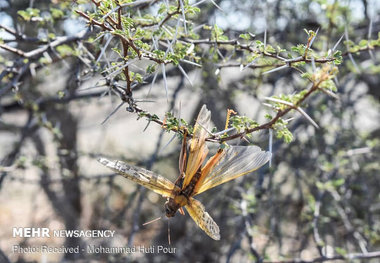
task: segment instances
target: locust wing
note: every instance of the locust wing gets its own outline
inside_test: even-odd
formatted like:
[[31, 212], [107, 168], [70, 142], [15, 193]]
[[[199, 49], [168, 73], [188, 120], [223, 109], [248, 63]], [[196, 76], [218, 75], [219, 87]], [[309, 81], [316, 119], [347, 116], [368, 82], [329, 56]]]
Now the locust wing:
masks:
[[190, 141], [189, 154], [186, 167], [185, 173], [185, 177], [183, 183], [183, 188], [185, 188], [190, 182], [192, 178], [201, 166], [206, 157], [208, 153], [208, 149], [205, 143], [205, 140], [207, 136], [207, 131], [210, 127], [211, 112], [207, 109], [206, 105], [203, 105], [198, 115], [196, 123], [194, 126], [193, 137]]
[[211, 217], [205, 210], [204, 206], [197, 200], [193, 198], [190, 198], [188, 203], [185, 207], [191, 217], [200, 228], [208, 235], [215, 240], [220, 240], [220, 234], [218, 225], [217, 225]]
[[[193, 195], [199, 194], [209, 189], [231, 180], [232, 180], [256, 170], [268, 162], [271, 156], [271, 153], [263, 151], [258, 146], [231, 146], [221, 153], [217, 153], [219, 161], [210, 169], [205, 170], [200, 179], [197, 183], [194, 189]], [[205, 167], [207, 167], [206, 163]]]
[[165, 178], [151, 171], [139, 167], [133, 166], [123, 162], [119, 161], [111, 161], [105, 158], [99, 158], [98, 160], [100, 163], [126, 178], [135, 182], [165, 197], [170, 197], [173, 190], [175, 186], [172, 182]]

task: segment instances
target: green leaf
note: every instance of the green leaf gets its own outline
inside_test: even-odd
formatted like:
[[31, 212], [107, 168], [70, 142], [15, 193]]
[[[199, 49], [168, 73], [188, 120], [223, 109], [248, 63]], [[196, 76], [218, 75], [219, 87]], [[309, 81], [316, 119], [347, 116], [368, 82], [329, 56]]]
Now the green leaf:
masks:
[[58, 91], [57, 94], [59, 99], [61, 99], [65, 97], [65, 92], [61, 90], [62, 91]]
[[332, 183], [333, 186], [338, 187], [344, 184], [345, 183], [345, 179], [341, 178], [339, 179], [333, 180]]
[[143, 78], [141, 74], [135, 72], [129, 71], [130, 77], [131, 79], [136, 81], [140, 83], [144, 82], [143, 81]]
[[289, 143], [293, 141], [293, 135], [289, 130], [286, 125], [288, 124], [287, 122], [280, 118], [276, 123], [273, 128], [276, 133], [276, 137], [285, 141], [283, 142]]
[[305, 53], [306, 47], [304, 44], [299, 44], [296, 46], [291, 47], [291, 50], [298, 53], [298, 54], [303, 55]]
[[273, 119], [272, 115], [268, 114], [265, 114], [265, 118], [269, 120]]
[[362, 47], [366, 47], [368, 44], [368, 40], [362, 39], [361, 41], [360, 39], [359, 46]]
[[338, 51], [335, 51], [333, 55], [333, 57], [335, 58], [335, 62], [337, 66], [338, 65], [341, 64], [343, 60], [342, 53], [339, 49]]
[[50, 8], [50, 12], [52, 17], [54, 18], [52, 19], [60, 19], [64, 17], [64, 12], [62, 10], [55, 8]]
[[326, 89], [329, 90], [336, 92], [337, 90], [337, 88], [334, 81], [330, 79], [328, 80], [327, 80], [323, 82], [320, 84], [320, 88]]
[[38, 9], [32, 8], [28, 8], [25, 10], [21, 10], [17, 11], [17, 14], [22, 17], [25, 21], [29, 21], [33, 18], [40, 18], [40, 10]]
[[340, 255], [344, 256], [347, 255], [347, 251], [343, 248], [339, 247], [335, 247], [335, 251]]
[[167, 10], [166, 4], [162, 3], [159, 8], [158, 10], [158, 14], [165, 14]]
[[69, 56], [74, 53], [74, 50], [68, 45], [61, 45], [56, 48], [56, 49], [60, 56], [62, 57]]
[[147, 74], [151, 74], [155, 72], [156, 70], [156, 65], [155, 64], [151, 64], [147, 67], [146, 72]]
[[187, 5], [186, 8], [186, 14], [192, 15], [196, 15], [196, 14], [200, 13], [200, 8], [193, 6], [191, 6]]
[[325, 190], [326, 186], [325, 188], [325, 184], [319, 181], [316, 182], [316, 187], [320, 190]]
[[300, 75], [302, 76], [300, 77], [311, 80], [313, 74], [310, 72], [306, 72]]
[[224, 31], [215, 24], [212, 31], [211, 38], [213, 40], [219, 40], [224, 41], [228, 40], [228, 37], [223, 35]]
[[251, 38], [250, 34], [246, 33], [244, 34], [240, 34], [239, 37], [243, 39], [248, 40]]
[[238, 132], [241, 132], [247, 129], [251, 129], [256, 127], [260, 125], [255, 121], [251, 119], [246, 116], [242, 116], [236, 115], [230, 118], [231, 126], [235, 128]]
[[266, 51], [270, 53], [276, 53], [276, 50], [270, 45], [266, 45], [265, 50]]

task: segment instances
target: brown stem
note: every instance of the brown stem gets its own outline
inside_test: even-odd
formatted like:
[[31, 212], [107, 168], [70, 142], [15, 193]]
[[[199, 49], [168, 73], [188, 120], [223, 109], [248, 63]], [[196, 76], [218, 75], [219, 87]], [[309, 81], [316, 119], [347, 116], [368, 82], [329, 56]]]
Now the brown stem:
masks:
[[[269, 129], [273, 128], [273, 125], [282, 117], [289, 112], [294, 108], [294, 107], [289, 107], [283, 110], [278, 111], [275, 117], [273, 118], [268, 122], [254, 128], [247, 129], [243, 132], [237, 133], [227, 137], [219, 139], [219, 141], [217, 138], [217, 141], [222, 142], [228, 141], [233, 139], [240, 138], [246, 135], [247, 134], [260, 130]], [[308, 92], [295, 104], [295, 107], [296, 107], [300, 105], [307, 98], [314, 92], [316, 91], [321, 83], [321, 81], [312, 86]], [[206, 139], [210, 141], [215, 141], [216, 138], [213, 136], [210, 137]]]

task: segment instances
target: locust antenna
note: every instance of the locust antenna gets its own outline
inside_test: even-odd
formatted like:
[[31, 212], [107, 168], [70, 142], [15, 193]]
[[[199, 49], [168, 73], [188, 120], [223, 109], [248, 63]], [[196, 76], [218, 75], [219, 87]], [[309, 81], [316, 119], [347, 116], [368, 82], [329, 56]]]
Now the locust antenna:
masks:
[[161, 219], [163, 217], [161, 216], [159, 217], [149, 221], [142, 224], [143, 226], [147, 225], [151, 223], [153, 223]]
[[168, 219], [168, 244], [171, 245], [170, 232], [170, 219]]

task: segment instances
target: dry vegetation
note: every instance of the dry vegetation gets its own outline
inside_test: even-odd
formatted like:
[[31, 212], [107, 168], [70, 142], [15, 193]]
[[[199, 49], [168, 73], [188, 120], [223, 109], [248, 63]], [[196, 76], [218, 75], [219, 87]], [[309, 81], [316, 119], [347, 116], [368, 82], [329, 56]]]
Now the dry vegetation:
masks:
[[[237, 1], [217, 0], [197, 1], [177, 0], [93, 1], [0, 1], [0, 262], [121, 262], [289, 262], [378, 262], [380, 255], [380, 150], [379, 59], [380, 33], [379, 8], [374, 1], [329, 1], [325, 0], [273, 1]], [[271, 166], [204, 193], [199, 198], [221, 229], [221, 241], [212, 240], [200, 230], [188, 216], [178, 215], [170, 220], [171, 246], [168, 245], [168, 218], [142, 226], [142, 224], [164, 214], [164, 199], [112, 173], [95, 161], [98, 156], [121, 160], [155, 171], [172, 180], [178, 176], [178, 161], [183, 130], [191, 131], [196, 115], [204, 103], [211, 111], [215, 128], [206, 140], [213, 154], [222, 142], [245, 145], [254, 144], [273, 152]], [[175, 248], [175, 253], [14, 253], [11, 248], [17, 244], [23, 247], [46, 245], [54, 246], [155, 247]], [[12, 238], [12, 227], [30, 227], [47, 227], [51, 229], [115, 230], [114, 238]], [[238, 115], [232, 115], [228, 132], [224, 133], [227, 109], [234, 109]]]

